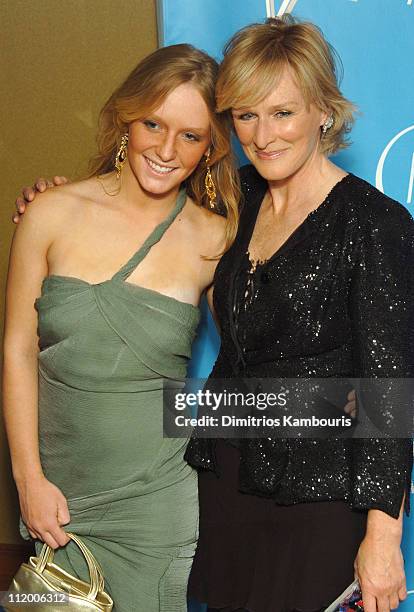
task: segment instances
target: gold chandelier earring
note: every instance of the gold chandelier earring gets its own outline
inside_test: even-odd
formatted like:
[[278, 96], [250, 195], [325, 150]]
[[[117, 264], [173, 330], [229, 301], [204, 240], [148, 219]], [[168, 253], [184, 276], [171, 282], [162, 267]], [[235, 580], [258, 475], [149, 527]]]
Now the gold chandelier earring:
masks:
[[118, 181], [120, 178], [122, 169], [125, 163], [127, 156], [128, 133], [122, 134], [120, 146], [116, 154], [115, 161], [115, 166], [117, 174], [116, 177]]
[[206, 156], [206, 160], [207, 171], [205, 177], [205, 187], [207, 195], [209, 199], [209, 204], [212, 209], [216, 206], [216, 200], [217, 196], [216, 192], [216, 188], [212, 177], [210, 163], [210, 152]]

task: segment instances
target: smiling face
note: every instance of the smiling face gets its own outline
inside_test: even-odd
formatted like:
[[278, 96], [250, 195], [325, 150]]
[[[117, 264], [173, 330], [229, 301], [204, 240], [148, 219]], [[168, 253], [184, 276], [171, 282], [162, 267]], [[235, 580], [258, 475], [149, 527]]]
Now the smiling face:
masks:
[[317, 108], [314, 104], [307, 104], [289, 69], [285, 69], [276, 87], [264, 100], [259, 103], [248, 107], [232, 109], [235, 130], [245, 153], [248, 158], [262, 176], [269, 181], [279, 181], [287, 179], [309, 164], [316, 158], [321, 155], [319, 148], [321, 133], [320, 129], [327, 117], [326, 113]]
[[180, 184], [194, 172], [202, 157], [210, 147], [211, 125], [208, 108], [202, 96], [194, 85], [187, 83], [176, 87], [164, 100], [162, 104], [147, 116], [133, 122], [129, 126], [128, 157], [128, 166], [143, 190], [154, 195], [162, 196], [179, 188]]

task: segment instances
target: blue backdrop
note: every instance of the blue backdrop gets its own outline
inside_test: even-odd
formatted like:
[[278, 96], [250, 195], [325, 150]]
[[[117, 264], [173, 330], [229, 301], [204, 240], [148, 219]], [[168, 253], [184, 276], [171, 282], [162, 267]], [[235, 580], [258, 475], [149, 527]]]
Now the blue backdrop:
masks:
[[[203, 49], [219, 60], [224, 43], [236, 30], [253, 21], [261, 21], [268, 15], [288, 10], [302, 19], [308, 19], [317, 24], [339, 53], [344, 66], [342, 89], [345, 95], [359, 106], [360, 115], [352, 134], [353, 146], [336, 157], [336, 162], [345, 169], [364, 178], [392, 197], [403, 203], [412, 214], [414, 173], [414, 102], [411, 65], [414, 54], [414, 0], [274, 0], [158, 0], [158, 10], [160, 42], [165, 45], [187, 42]], [[190, 371], [193, 375], [202, 377], [208, 375], [218, 350], [219, 340], [209, 314], [204, 306], [203, 318]], [[414, 612], [414, 512], [405, 525], [404, 548], [409, 595], [407, 601], [400, 606], [401, 612]], [[414, 487], [412, 487], [412, 505], [414, 509]]]

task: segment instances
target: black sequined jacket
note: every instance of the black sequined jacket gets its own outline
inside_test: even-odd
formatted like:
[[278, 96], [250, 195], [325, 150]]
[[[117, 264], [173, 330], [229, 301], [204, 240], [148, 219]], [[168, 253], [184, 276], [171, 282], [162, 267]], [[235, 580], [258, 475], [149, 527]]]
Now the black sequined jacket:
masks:
[[[350, 174], [339, 182], [320, 206], [310, 214], [285, 243], [255, 274], [255, 298], [248, 309], [240, 308], [244, 298], [246, 271], [249, 267], [247, 248], [267, 185], [251, 165], [240, 170], [244, 197], [238, 234], [234, 243], [218, 264], [214, 285], [214, 304], [222, 334], [220, 353], [210, 376], [215, 378], [248, 377], [413, 377], [414, 370], [414, 220], [403, 206], [384, 195], [362, 179]], [[346, 500], [356, 509], [379, 509], [397, 518], [405, 492], [408, 513], [413, 452], [411, 439], [369, 439], [357, 438], [348, 440], [268, 439], [239, 440], [240, 454], [239, 489], [246, 493], [272, 497], [276, 503], [285, 505], [309, 501]], [[186, 455], [187, 462], [197, 468], [217, 471], [214, 440], [195, 437], [190, 440]]]

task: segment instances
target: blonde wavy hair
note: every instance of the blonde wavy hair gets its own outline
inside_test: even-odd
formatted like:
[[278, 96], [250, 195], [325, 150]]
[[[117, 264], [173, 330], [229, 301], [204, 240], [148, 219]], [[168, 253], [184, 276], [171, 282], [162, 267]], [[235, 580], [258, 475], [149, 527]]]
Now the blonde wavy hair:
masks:
[[[231, 121], [229, 113], [216, 113], [215, 88], [218, 72], [218, 63], [207, 54], [188, 44], [178, 44], [161, 48], [144, 58], [132, 71], [123, 83], [114, 91], [101, 110], [97, 137], [98, 153], [90, 160], [89, 177], [113, 171], [116, 153], [119, 148], [122, 135], [128, 131], [128, 124], [149, 115], [160, 106], [169, 93], [181, 84], [190, 83], [196, 87], [208, 107], [211, 125], [210, 167], [217, 193], [218, 212], [226, 217], [226, 250], [234, 240], [238, 225], [238, 211], [240, 196], [240, 185], [231, 147]], [[210, 210], [209, 201], [205, 188], [205, 177], [207, 168], [203, 157], [192, 175], [186, 180], [187, 192], [198, 204]]]
[[356, 107], [341, 94], [338, 84], [337, 65], [340, 61], [334, 49], [325, 39], [318, 27], [311, 23], [298, 21], [290, 15], [285, 15], [281, 18], [271, 18], [262, 24], [252, 24], [238, 31], [227, 43], [224, 50], [224, 59], [221, 65], [216, 88], [217, 111], [222, 112], [232, 108], [243, 107], [256, 104], [264, 99], [276, 86], [285, 68], [290, 67], [308, 105], [312, 103], [333, 117], [333, 125], [321, 139], [320, 146], [321, 152], [329, 155], [349, 145], [347, 138], [353, 124]]

